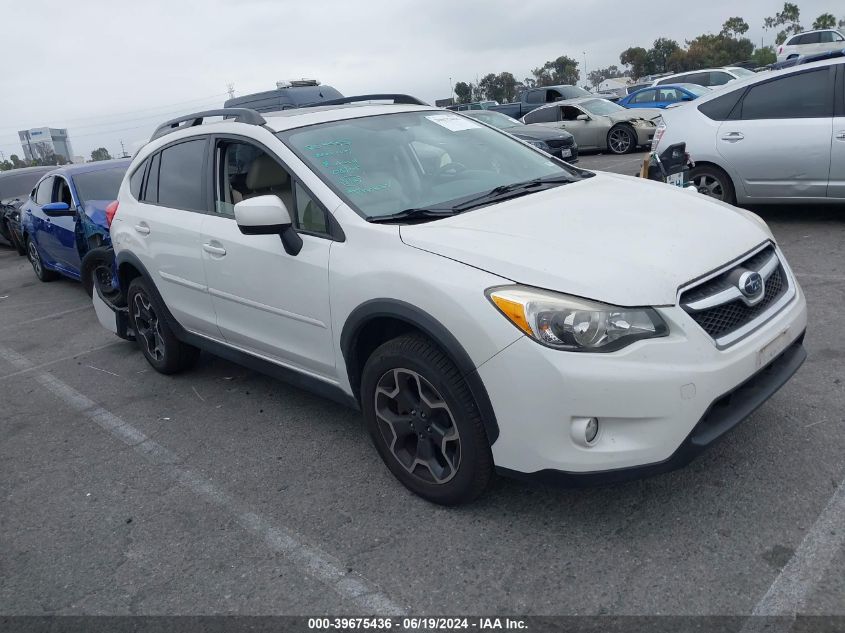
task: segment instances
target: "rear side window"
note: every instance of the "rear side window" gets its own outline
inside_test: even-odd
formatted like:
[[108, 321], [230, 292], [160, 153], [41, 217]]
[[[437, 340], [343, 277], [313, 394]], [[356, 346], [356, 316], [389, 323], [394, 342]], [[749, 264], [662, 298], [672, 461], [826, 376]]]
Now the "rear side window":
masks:
[[[656, 90], [646, 90], [634, 96], [631, 100], [632, 103], [654, 103]], [[662, 90], [661, 93], [667, 92], [666, 90]]]
[[156, 153], [152, 158], [150, 168], [147, 174], [143, 188], [142, 200], [151, 203], [158, 203], [158, 190], [161, 153]]
[[162, 149], [158, 177], [158, 203], [164, 206], [181, 209], [200, 211], [206, 210], [205, 190], [203, 177], [206, 151], [206, 139], [188, 141]]
[[535, 110], [529, 113], [525, 117], [525, 123], [534, 123], [551, 122], [559, 120], [557, 115], [559, 108], [555, 107], [548, 107]]
[[47, 203], [51, 202], [54, 182], [54, 177], [47, 177], [38, 185], [35, 196], [35, 202], [40, 205], [49, 204]]
[[742, 120], [833, 117], [832, 102], [828, 97], [829, 69], [826, 67], [819, 70], [794, 74], [751, 87], [743, 100], [741, 114]]
[[526, 99], [525, 99], [527, 103], [540, 103], [544, 102], [544, 96], [543, 91], [539, 90], [532, 90], [527, 92]]
[[698, 106], [699, 111], [710, 119], [721, 121], [727, 120], [743, 93], [743, 90], [736, 90], [729, 93], [708, 101]]
[[141, 191], [145, 173], [150, 161], [149, 157], [134, 171], [130, 178], [130, 194], [137, 200], [141, 200]]

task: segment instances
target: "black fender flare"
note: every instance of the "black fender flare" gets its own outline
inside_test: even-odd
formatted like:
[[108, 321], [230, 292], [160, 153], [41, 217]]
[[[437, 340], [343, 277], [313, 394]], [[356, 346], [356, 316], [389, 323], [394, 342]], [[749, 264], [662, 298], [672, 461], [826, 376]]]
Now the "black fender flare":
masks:
[[420, 308], [404, 301], [386, 298], [370, 300], [360, 305], [351, 312], [342, 329], [340, 340], [341, 348], [351, 386], [359, 398], [357, 386], [360, 382], [360, 377], [351, 369], [357, 366], [356, 345], [361, 329], [374, 318], [388, 317], [403, 321], [421, 331], [442, 349], [455, 364], [466, 382], [475, 400], [491, 447], [500, 434], [494, 410], [485, 386], [475, 366], [467, 352], [450, 331], [435, 318]]

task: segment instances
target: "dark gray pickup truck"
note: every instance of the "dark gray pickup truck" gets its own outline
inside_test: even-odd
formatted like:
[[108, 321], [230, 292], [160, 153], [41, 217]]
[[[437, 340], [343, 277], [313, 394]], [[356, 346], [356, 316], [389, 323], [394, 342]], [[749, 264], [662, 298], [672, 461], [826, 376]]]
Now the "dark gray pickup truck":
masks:
[[490, 110], [497, 111], [517, 119], [519, 119], [532, 110], [547, 103], [574, 98], [595, 96], [589, 92], [579, 87], [571, 85], [557, 85], [528, 89], [519, 94], [520, 101], [487, 107]]

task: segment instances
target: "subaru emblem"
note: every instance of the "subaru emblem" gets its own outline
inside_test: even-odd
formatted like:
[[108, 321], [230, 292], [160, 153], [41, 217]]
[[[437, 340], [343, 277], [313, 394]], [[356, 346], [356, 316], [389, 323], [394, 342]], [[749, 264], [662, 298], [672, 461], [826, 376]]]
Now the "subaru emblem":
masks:
[[745, 271], [740, 277], [737, 285], [740, 291], [745, 297], [750, 298], [757, 296], [763, 289], [763, 280], [761, 275], [755, 271]]

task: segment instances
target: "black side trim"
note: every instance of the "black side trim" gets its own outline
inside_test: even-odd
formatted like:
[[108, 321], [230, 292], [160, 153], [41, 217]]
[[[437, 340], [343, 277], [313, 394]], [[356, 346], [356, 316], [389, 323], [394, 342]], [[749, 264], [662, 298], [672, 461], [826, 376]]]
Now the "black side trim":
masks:
[[[230, 347], [224, 344], [190, 333], [182, 327], [168, 309], [151, 276], [137, 257], [130, 252], [124, 251], [117, 255], [118, 267], [128, 264], [138, 270], [164, 309], [164, 317], [170, 327], [179, 340], [215, 355], [258, 372], [281, 380], [300, 388], [357, 410], [359, 406], [357, 400], [345, 392], [339, 387], [299, 372]], [[120, 273], [121, 288], [124, 284], [125, 275]]]
[[451, 332], [432, 316], [414, 305], [401, 301], [387, 298], [368, 301], [357, 307], [348, 317], [341, 333], [341, 348], [346, 364], [351, 386], [357, 397], [360, 378], [353, 368], [357, 367], [356, 349], [358, 337], [363, 327], [372, 319], [383, 317], [391, 317], [405, 322], [419, 329], [440, 346], [456, 365], [466, 381], [477, 404], [491, 447], [499, 435], [499, 429], [493, 408], [485, 387], [470, 357]]
[[803, 344], [804, 332], [792, 344], [770, 363], [739, 386], [715, 400], [687, 437], [670, 457], [660, 462], [629, 468], [578, 473], [548, 469], [530, 473], [525, 473], [503, 468], [496, 468], [500, 474], [529, 482], [568, 487], [583, 487], [617, 483], [651, 476], [671, 471], [685, 466], [708, 447], [712, 445], [749, 416], [790, 379], [808, 357]]

